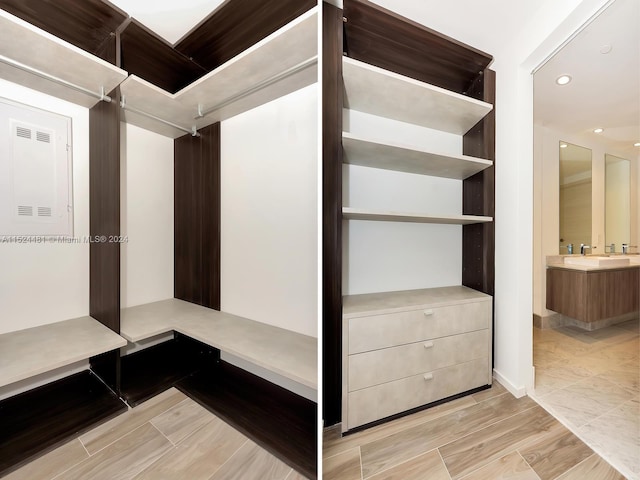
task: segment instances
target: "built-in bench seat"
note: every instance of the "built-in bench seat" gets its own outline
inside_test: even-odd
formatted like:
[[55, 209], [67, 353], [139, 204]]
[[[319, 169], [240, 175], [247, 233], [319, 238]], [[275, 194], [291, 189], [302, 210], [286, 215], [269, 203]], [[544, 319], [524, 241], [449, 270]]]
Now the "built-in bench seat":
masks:
[[88, 316], [3, 334], [0, 335], [0, 387], [33, 377], [89, 358], [127, 345], [127, 341], [96, 320]]
[[317, 339], [284, 329], [241, 317], [214, 310], [177, 299], [170, 299], [123, 309], [121, 313], [121, 335], [132, 343], [173, 331], [192, 338], [313, 389], [317, 390]]

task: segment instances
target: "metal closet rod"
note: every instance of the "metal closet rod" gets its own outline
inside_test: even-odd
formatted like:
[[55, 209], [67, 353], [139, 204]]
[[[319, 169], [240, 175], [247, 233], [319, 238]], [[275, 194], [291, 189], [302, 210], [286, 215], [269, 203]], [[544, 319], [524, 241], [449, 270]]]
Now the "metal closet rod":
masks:
[[201, 135], [197, 130], [195, 126], [190, 129], [181, 126], [173, 123], [151, 114], [135, 108], [131, 107], [126, 104], [125, 96], [121, 97], [120, 107], [125, 110], [141, 115], [159, 122], [190, 134], [194, 137], [200, 137]]
[[317, 55], [275, 75], [252, 87], [243, 91], [204, 111], [199, 106], [198, 115], [193, 119], [198, 119], [210, 114], [238, 100], [254, 93], [284, 79], [285, 78], [307, 69], [317, 64], [318, 60], [318, 56]]
[[2, 55], [0, 55], [0, 62], [14, 67], [47, 80], [51, 81], [93, 97], [106, 102], [111, 102], [111, 96], [105, 95], [103, 87], [100, 93], [92, 91], [52, 75], [9, 58]]

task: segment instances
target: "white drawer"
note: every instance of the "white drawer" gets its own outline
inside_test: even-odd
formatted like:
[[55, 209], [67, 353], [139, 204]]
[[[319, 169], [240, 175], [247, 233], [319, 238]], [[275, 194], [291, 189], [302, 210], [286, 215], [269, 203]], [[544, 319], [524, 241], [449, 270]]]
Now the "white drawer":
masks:
[[398, 380], [348, 393], [348, 428], [350, 429], [462, 392], [485, 385], [490, 383], [489, 359], [486, 357], [468, 362], [437, 370], [429, 373], [416, 375]]
[[475, 359], [489, 356], [490, 341], [489, 336], [489, 329], [445, 337], [432, 340], [351, 355], [347, 358], [349, 363], [348, 376], [348, 390], [352, 391], [384, 383], [418, 374], [422, 372], [431, 371], [469, 361]]
[[348, 332], [348, 354], [358, 353], [452, 335], [490, 328], [491, 317], [491, 301], [469, 303], [386, 314], [353, 318], [349, 319]]

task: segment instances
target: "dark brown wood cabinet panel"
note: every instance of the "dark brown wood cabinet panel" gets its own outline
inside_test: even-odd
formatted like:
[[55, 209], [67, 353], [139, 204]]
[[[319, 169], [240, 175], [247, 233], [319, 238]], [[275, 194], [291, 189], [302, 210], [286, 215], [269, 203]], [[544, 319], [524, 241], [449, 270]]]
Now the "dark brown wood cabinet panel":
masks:
[[604, 313], [606, 317], [611, 317], [623, 315], [627, 313], [640, 310], [640, 268], [606, 272], [606, 294], [607, 302], [606, 309]]
[[210, 308], [220, 310], [220, 235], [221, 207], [220, 145], [221, 141], [220, 132], [220, 123], [216, 123], [200, 130], [201, 136], [202, 178], [203, 182], [202, 235], [202, 304]]
[[174, 140], [174, 297], [211, 308], [220, 310], [220, 124], [216, 123], [201, 130], [199, 138], [187, 135]]
[[90, 299], [89, 312], [91, 316], [117, 333], [120, 333], [120, 243], [107, 240], [120, 235], [120, 109], [119, 104], [120, 96], [119, 87], [108, 94], [113, 99], [111, 103], [99, 102], [89, 110], [89, 137], [90, 145], [89, 172], [90, 236], [92, 241], [89, 246], [90, 264]]
[[194, 303], [202, 304], [202, 291], [201, 287], [202, 269], [202, 205], [203, 201], [202, 190], [202, 174], [200, 148], [200, 139], [190, 135], [186, 135], [174, 140], [174, 297], [180, 299]]
[[[80, 48], [97, 55], [102, 56], [105, 41], [127, 19], [127, 14], [108, 2], [99, 0], [0, 0], [0, 8]], [[101, 57], [109, 62], [109, 58]]]
[[587, 281], [586, 274], [582, 272], [558, 269], [547, 269], [546, 302], [546, 308], [561, 313], [570, 317], [587, 321], [585, 299], [586, 301]]
[[0, 477], [21, 466], [37, 456], [62, 444], [103, 422], [127, 410], [127, 406], [94, 375], [85, 371], [0, 401]]
[[342, 70], [342, 10], [324, 2], [323, 8], [323, 158], [323, 288], [323, 418], [326, 426], [333, 425], [341, 421], [342, 369], [342, 154], [342, 121], [343, 99]]
[[227, 0], [207, 18], [175, 45], [176, 50], [197, 62], [209, 71], [216, 68], [277, 30], [316, 5], [316, 0]]
[[345, 32], [345, 41], [344, 48], [349, 57], [425, 82], [459, 93], [467, 92], [478, 76], [491, 62], [494, 57], [432, 30], [424, 26], [365, 0], [344, 0]]
[[594, 322], [619, 316], [638, 311], [640, 300], [640, 268], [631, 268], [616, 270], [586, 271], [578, 271], [555, 268], [547, 268], [546, 308], [553, 311], [587, 323]]
[[[490, 295], [494, 295], [495, 259], [495, 218], [494, 222], [463, 226], [462, 284]], [[463, 154], [495, 161], [495, 72], [487, 68], [473, 85], [474, 93], [477, 98], [494, 105], [494, 109], [463, 136]], [[495, 163], [494, 165], [468, 178], [463, 181], [463, 214], [472, 215], [481, 215], [495, 217]]]
[[138, 22], [133, 19], [120, 34], [121, 68], [144, 79], [165, 90], [173, 93], [185, 87], [208, 72], [205, 69], [177, 51], [163, 39], [152, 32]]

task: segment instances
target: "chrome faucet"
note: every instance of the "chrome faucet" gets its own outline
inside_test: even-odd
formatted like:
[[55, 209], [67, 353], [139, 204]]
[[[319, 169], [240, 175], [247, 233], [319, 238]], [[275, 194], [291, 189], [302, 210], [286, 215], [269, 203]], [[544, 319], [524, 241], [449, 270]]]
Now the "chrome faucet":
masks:
[[570, 243], [565, 246], [562, 246], [562, 248], [566, 248], [569, 255], [572, 255], [573, 253], [573, 245], [574, 244]]
[[622, 246], [622, 253], [624, 254], [628, 254], [629, 252], [629, 248], [638, 248], [638, 247], [634, 245], [630, 245], [626, 243], [623, 243]]
[[608, 247], [609, 247], [609, 253], [615, 253], [615, 243], [611, 243]]
[[593, 247], [583, 244], [581, 244], [580, 247], [580, 254], [584, 256], [585, 254], [585, 249], [590, 249]]

